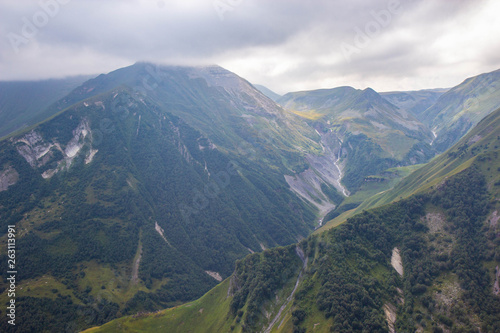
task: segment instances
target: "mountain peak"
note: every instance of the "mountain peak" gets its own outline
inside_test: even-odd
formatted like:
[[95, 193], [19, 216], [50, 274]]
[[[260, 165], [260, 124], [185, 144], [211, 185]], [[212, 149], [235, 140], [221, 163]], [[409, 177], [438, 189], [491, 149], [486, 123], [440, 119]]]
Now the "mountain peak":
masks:
[[371, 88], [367, 88], [363, 90], [362, 89], [360, 96], [361, 97], [368, 100], [368, 101], [386, 104], [385, 106], [387, 106], [394, 107], [394, 106], [386, 101], [381, 95]]
[[369, 87], [367, 88], [366, 88], [362, 91], [367, 94], [372, 94], [379, 95], [376, 91]]

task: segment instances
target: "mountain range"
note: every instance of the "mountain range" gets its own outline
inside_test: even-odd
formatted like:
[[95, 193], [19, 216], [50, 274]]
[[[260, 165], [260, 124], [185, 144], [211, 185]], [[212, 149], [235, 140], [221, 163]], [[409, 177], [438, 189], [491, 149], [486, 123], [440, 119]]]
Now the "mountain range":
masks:
[[[493, 332], [500, 330], [499, 265], [498, 195], [500, 190], [499, 156], [500, 134], [500, 109], [496, 110], [443, 155], [409, 176], [410, 186], [404, 179], [398, 189], [412, 187], [416, 193], [376, 209], [365, 210], [336, 227], [313, 235], [295, 245], [281, 247], [250, 255], [237, 263], [233, 275], [194, 302], [158, 312], [117, 319], [103, 326], [90, 329], [84, 332], [153, 332], [163, 329], [173, 332], [326, 332], [472, 331]], [[420, 177], [424, 172], [428, 178]]]
[[[0, 143], [0, 243], [7, 244], [6, 225], [16, 225], [18, 266], [19, 331], [76, 331], [105, 323], [117, 317], [132, 315], [103, 326], [103, 331], [119, 331], [122, 324], [132, 331], [161, 324], [179, 331], [311, 331], [318, 326], [319, 331], [403, 330], [457, 327], [469, 328], [496, 327], [495, 298], [488, 293], [497, 263], [496, 223], [482, 223], [497, 209], [487, 196], [498, 197], [497, 138], [500, 101], [497, 71], [473, 77], [450, 89], [381, 93], [347, 87], [288, 93], [281, 97], [218, 66], [193, 67], [165, 66], [142, 62], [90, 79], [79, 78], [31, 83], [2, 82], [0, 86], [1, 116], [20, 115], [1, 130], [7, 135]], [[459, 300], [473, 288], [477, 288], [474, 304], [460, 304], [454, 313], [440, 308], [448, 299]], [[437, 285], [459, 290], [461, 295], [436, 296]], [[406, 273], [401, 274], [390, 265], [398, 252]], [[460, 185], [478, 194], [473, 200], [460, 197]], [[471, 240], [481, 241], [485, 246], [460, 252]], [[482, 262], [485, 270], [455, 265], [459, 259], [467, 265]], [[456, 218], [453, 209], [461, 212], [474, 226]], [[469, 240], [462, 234], [467, 228], [475, 236]], [[34, 96], [31, 102], [15, 103], [26, 96]], [[468, 279], [469, 270], [482, 277]], [[5, 250], [1, 250], [2, 262], [7, 263]], [[467, 322], [460, 314], [473, 313]], [[176, 306], [159, 314], [146, 314]], [[4, 292], [0, 301], [8, 301]]]

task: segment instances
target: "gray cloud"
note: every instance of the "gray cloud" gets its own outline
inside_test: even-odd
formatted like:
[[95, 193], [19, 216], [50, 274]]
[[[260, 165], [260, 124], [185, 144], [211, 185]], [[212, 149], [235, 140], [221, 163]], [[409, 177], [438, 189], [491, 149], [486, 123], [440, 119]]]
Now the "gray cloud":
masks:
[[[193, 64], [217, 63], [254, 82], [261, 83], [281, 93], [291, 90], [350, 85], [363, 88], [369, 85], [378, 90], [411, 89], [439, 86], [451, 86], [470, 76], [500, 67], [498, 35], [500, 24], [492, 22], [485, 24], [491, 15], [500, 9], [494, 0], [474, 1], [456, 1], [366, 0], [344, 1], [320, 0], [313, 1], [295, 0], [107, 0], [41, 0], [35, 2], [0, 0], [0, 79], [34, 79], [79, 74], [107, 72], [140, 60], [168, 63]], [[26, 21], [35, 24], [37, 19], [39, 24], [33, 36], [17, 43], [18, 52], [12, 47], [12, 32], [22, 37]], [[52, 4], [53, 13], [44, 23], [42, 4]]]

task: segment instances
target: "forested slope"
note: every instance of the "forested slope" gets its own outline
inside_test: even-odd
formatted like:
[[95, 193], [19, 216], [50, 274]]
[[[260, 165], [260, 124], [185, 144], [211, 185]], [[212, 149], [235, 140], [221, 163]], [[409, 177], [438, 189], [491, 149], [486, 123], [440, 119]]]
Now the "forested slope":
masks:
[[[207, 331], [214, 332], [249, 332], [262, 331], [278, 312], [284, 296], [290, 295], [291, 287], [296, 278], [288, 273], [294, 270], [300, 282], [291, 302], [270, 332], [359, 332], [416, 331], [432, 332], [448, 330], [494, 332], [500, 330], [500, 298], [494, 293], [495, 269], [500, 263], [500, 253], [497, 218], [499, 204], [488, 190], [485, 178], [476, 164], [448, 179], [437, 189], [355, 216], [339, 227], [308, 238], [297, 245], [305, 251], [309, 262], [302, 277], [296, 272], [301, 268], [298, 254], [294, 264], [281, 256], [292, 248], [264, 252], [265, 260], [258, 260], [253, 254], [239, 263], [233, 276], [196, 302], [158, 313], [119, 319], [90, 332], [154, 331], [154, 327], [171, 327], [171, 332], [183, 332], [187, 322], [192, 332], [202, 332], [207, 320], [218, 321]], [[272, 263], [279, 259], [280, 263], [288, 263], [288, 270]], [[250, 276], [242, 267], [252, 267]], [[202, 310], [211, 307], [206, 316]], [[288, 280], [288, 288], [280, 282]], [[214, 305], [214, 296], [220, 300]], [[246, 288], [253, 285], [259, 288]]]
[[[432, 170], [438, 161], [444, 169], [448, 163], [452, 163], [451, 170], [438, 177], [439, 181], [431, 186], [423, 179], [410, 196], [380, 207], [363, 211], [337, 227], [308, 237], [297, 245], [294, 260], [283, 258], [284, 253], [292, 254], [292, 247], [267, 251], [257, 257], [251, 255], [239, 262], [232, 276], [195, 303], [153, 314], [121, 318], [91, 332], [114, 332], [126, 329], [132, 332], [152, 331], [161, 324], [171, 328], [173, 332], [182, 332], [183, 323], [189, 322], [189, 330], [202, 332], [207, 321], [213, 322], [208, 331], [213, 332], [363, 332], [412, 331], [435, 332], [447, 331], [460, 332], [478, 331], [493, 332], [500, 330], [500, 299], [498, 292], [500, 257], [500, 227], [498, 223], [500, 178], [498, 132], [498, 111], [485, 119], [456, 146], [428, 165]], [[201, 310], [207, 308], [218, 297], [217, 305], [205, 316]], [[286, 268], [273, 263], [278, 259], [288, 264]], [[462, 143], [468, 143], [467, 147], [460, 149]]]
[[[55, 117], [29, 131], [1, 141], [0, 172], [1, 179], [0, 204], [2, 243], [6, 242], [6, 225], [15, 224], [17, 229], [19, 323], [17, 331], [40, 329], [51, 331], [74, 331], [105, 322], [117, 316], [164, 308], [197, 298], [233, 272], [235, 260], [263, 248], [294, 243], [312, 230], [315, 214], [313, 208], [300, 200], [289, 189], [280, 170], [253, 161], [244, 154], [239, 155], [217, 147], [209, 137], [149, 99], [134, 99], [130, 90], [122, 88], [81, 101]], [[5, 253], [2, 249], [2, 262], [6, 263]]]

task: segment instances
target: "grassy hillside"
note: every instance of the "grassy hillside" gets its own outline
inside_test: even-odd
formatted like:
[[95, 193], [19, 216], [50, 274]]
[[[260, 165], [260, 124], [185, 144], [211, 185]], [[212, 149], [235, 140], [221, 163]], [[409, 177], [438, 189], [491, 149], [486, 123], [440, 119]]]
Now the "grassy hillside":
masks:
[[348, 130], [353, 133], [360, 131], [372, 139], [386, 151], [396, 156], [403, 156], [404, 152], [392, 151], [384, 139], [387, 136], [403, 133], [408, 137], [424, 139], [430, 139], [430, 133], [425, 126], [404, 110], [398, 108], [389, 102], [372, 89], [358, 90], [351, 87], [341, 87], [337, 88], [288, 93], [277, 101], [286, 108], [299, 114], [304, 112], [306, 119], [311, 112], [322, 115], [319, 119], [333, 126], [338, 125], [349, 124]]
[[434, 105], [422, 113], [422, 121], [428, 125], [434, 132], [437, 136], [432, 144], [440, 151], [444, 151], [450, 147], [455, 143], [470, 129], [486, 116], [500, 107], [500, 70], [483, 74], [467, 79], [459, 85], [451, 89], [440, 97]]
[[[325, 222], [335, 219], [338, 221], [337, 217], [349, 211], [354, 212], [357, 207], [377, 194], [385, 192], [391, 189], [395, 186], [402, 180], [414, 171], [425, 165], [423, 164], [418, 164], [409, 166], [390, 168], [375, 175], [372, 175], [365, 177], [362, 184], [357, 192], [350, 196], [345, 198], [337, 207], [326, 215], [324, 219]], [[320, 232], [323, 230], [320, 229], [315, 232]]]
[[94, 332], [157, 332], [161, 331], [172, 332], [230, 332], [231, 323], [227, 321], [227, 316], [230, 306], [230, 299], [226, 297], [229, 285], [229, 278], [222, 283], [219, 284], [198, 300], [170, 309], [159, 311], [153, 314], [147, 313], [140, 313], [133, 316], [123, 318], [113, 321], [98, 328], [93, 328], [83, 331], [87, 333]]
[[393, 189], [375, 196], [365, 202], [359, 207], [358, 211], [385, 204], [397, 199], [407, 197], [415, 193], [422, 192], [437, 186], [445, 179], [465, 169], [475, 162], [484, 170], [487, 175], [487, 181], [494, 194], [498, 195], [498, 189], [493, 185], [500, 180], [496, 172], [500, 165], [500, 160], [498, 156], [500, 148], [500, 139], [498, 130], [500, 127], [500, 108], [484, 119], [472, 130], [456, 144], [446, 152], [438, 156], [426, 165], [410, 175], [401, 182]]
[[284, 248], [276, 248], [260, 254], [254, 254], [237, 263], [235, 272], [232, 277], [227, 279], [218, 285], [198, 300], [173, 308], [153, 313], [143, 313], [115, 320], [98, 328], [89, 329], [84, 332], [155, 332], [159, 331], [176, 332], [249, 332], [260, 326], [267, 326], [273, 318], [260, 315], [260, 310], [270, 314], [278, 312], [281, 306], [286, 305], [287, 297], [293, 289], [301, 267], [300, 260], [295, 253], [295, 245]]
[[[354, 200], [348, 200], [340, 207], [344, 207], [341, 214], [326, 222], [323, 228], [326, 229], [337, 226], [342, 223], [348, 218], [366, 210], [384, 205], [410, 196], [417, 193], [421, 193], [434, 188], [451, 176], [469, 167], [476, 162], [486, 176], [489, 188], [495, 195], [499, 195], [498, 188], [494, 186], [500, 179], [496, 171], [500, 166], [499, 155], [500, 139], [498, 135], [498, 129], [500, 125], [500, 109], [489, 115], [457, 143], [446, 152], [434, 158], [430, 162], [419, 168], [392, 187], [383, 188], [383, 184], [375, 184], [375, 188], [381, 190], [372, 196], [367, 198], [360, 205], [348, 206]], [[321, 228], [315, 232], [322, 232]]]

